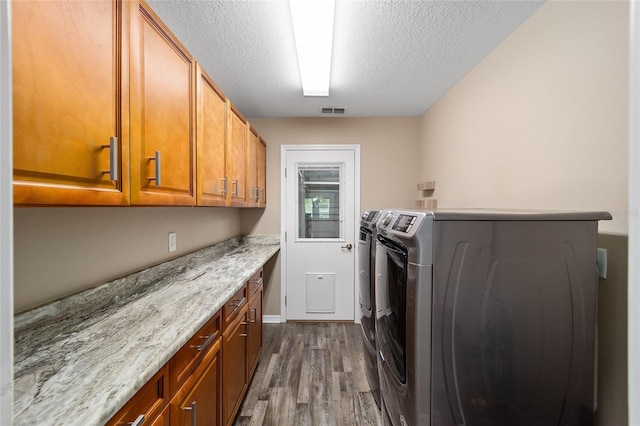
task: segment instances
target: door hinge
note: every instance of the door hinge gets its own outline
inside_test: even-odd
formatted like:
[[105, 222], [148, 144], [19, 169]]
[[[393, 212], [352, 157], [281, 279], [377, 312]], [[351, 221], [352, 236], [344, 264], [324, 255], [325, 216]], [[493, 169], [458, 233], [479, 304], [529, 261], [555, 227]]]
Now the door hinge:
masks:
[[285, 236], [284, 240], [285, 238], [285, 242], [287, 242], [287, 231], [285, 231], [284, 238]]
[[287, 306], [287, 297], [285, 294], [285, 306]]
[[284, 171], [284, 176], [286, 179], [287, 175], [287, 169], [285, 166]]

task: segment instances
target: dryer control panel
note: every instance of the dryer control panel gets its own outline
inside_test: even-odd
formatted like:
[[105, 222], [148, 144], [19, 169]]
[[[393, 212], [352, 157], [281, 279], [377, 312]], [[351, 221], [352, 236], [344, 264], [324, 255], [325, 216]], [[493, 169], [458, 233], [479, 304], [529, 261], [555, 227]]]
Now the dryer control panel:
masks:
[[425, 218], [425, 213], [408, 211], [389, 211], [380, 222], [379, 227], [389, 233], [398, 235], [404, 238], [413, 236]]
[[392, 227], [392, 229], [397, 231], [406, 233], [409, 232], [412, 227], [417, 220], [417, 216], [406, 214], [400, 214]]

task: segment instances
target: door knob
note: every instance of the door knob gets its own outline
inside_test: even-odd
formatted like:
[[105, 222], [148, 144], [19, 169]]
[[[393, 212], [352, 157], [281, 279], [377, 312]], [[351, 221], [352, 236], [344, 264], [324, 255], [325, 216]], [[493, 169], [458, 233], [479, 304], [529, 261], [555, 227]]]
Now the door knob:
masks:
[[353, 247], [351, 243], [349, 243], [345, 246], [340, 247], [343, 249], [344, 249], [347, 248], [345, 249], [351, 250]]

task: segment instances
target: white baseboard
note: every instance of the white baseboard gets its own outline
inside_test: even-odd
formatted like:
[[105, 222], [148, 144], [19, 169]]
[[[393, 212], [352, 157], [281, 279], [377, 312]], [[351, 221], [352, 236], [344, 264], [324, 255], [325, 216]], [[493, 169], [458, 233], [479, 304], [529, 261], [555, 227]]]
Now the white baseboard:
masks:
[[279, 315], [263, 315], [263, 323], [281, 323], [281, 316]]

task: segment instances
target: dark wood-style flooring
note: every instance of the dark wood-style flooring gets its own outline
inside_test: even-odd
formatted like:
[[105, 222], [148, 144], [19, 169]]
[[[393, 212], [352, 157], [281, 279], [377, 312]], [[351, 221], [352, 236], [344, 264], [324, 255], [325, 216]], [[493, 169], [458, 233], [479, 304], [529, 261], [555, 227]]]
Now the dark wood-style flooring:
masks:
[[339, 323], [321, 323], [292, 322], [281, 324], [265, 324], [262, 356], [243, 403], [233, 425], [263, 425], [267, 426], [306, 425], [381, 425], [382, 421], [367, 381], [364, 370], [364, 352], [361, 332], [359, 324]]

